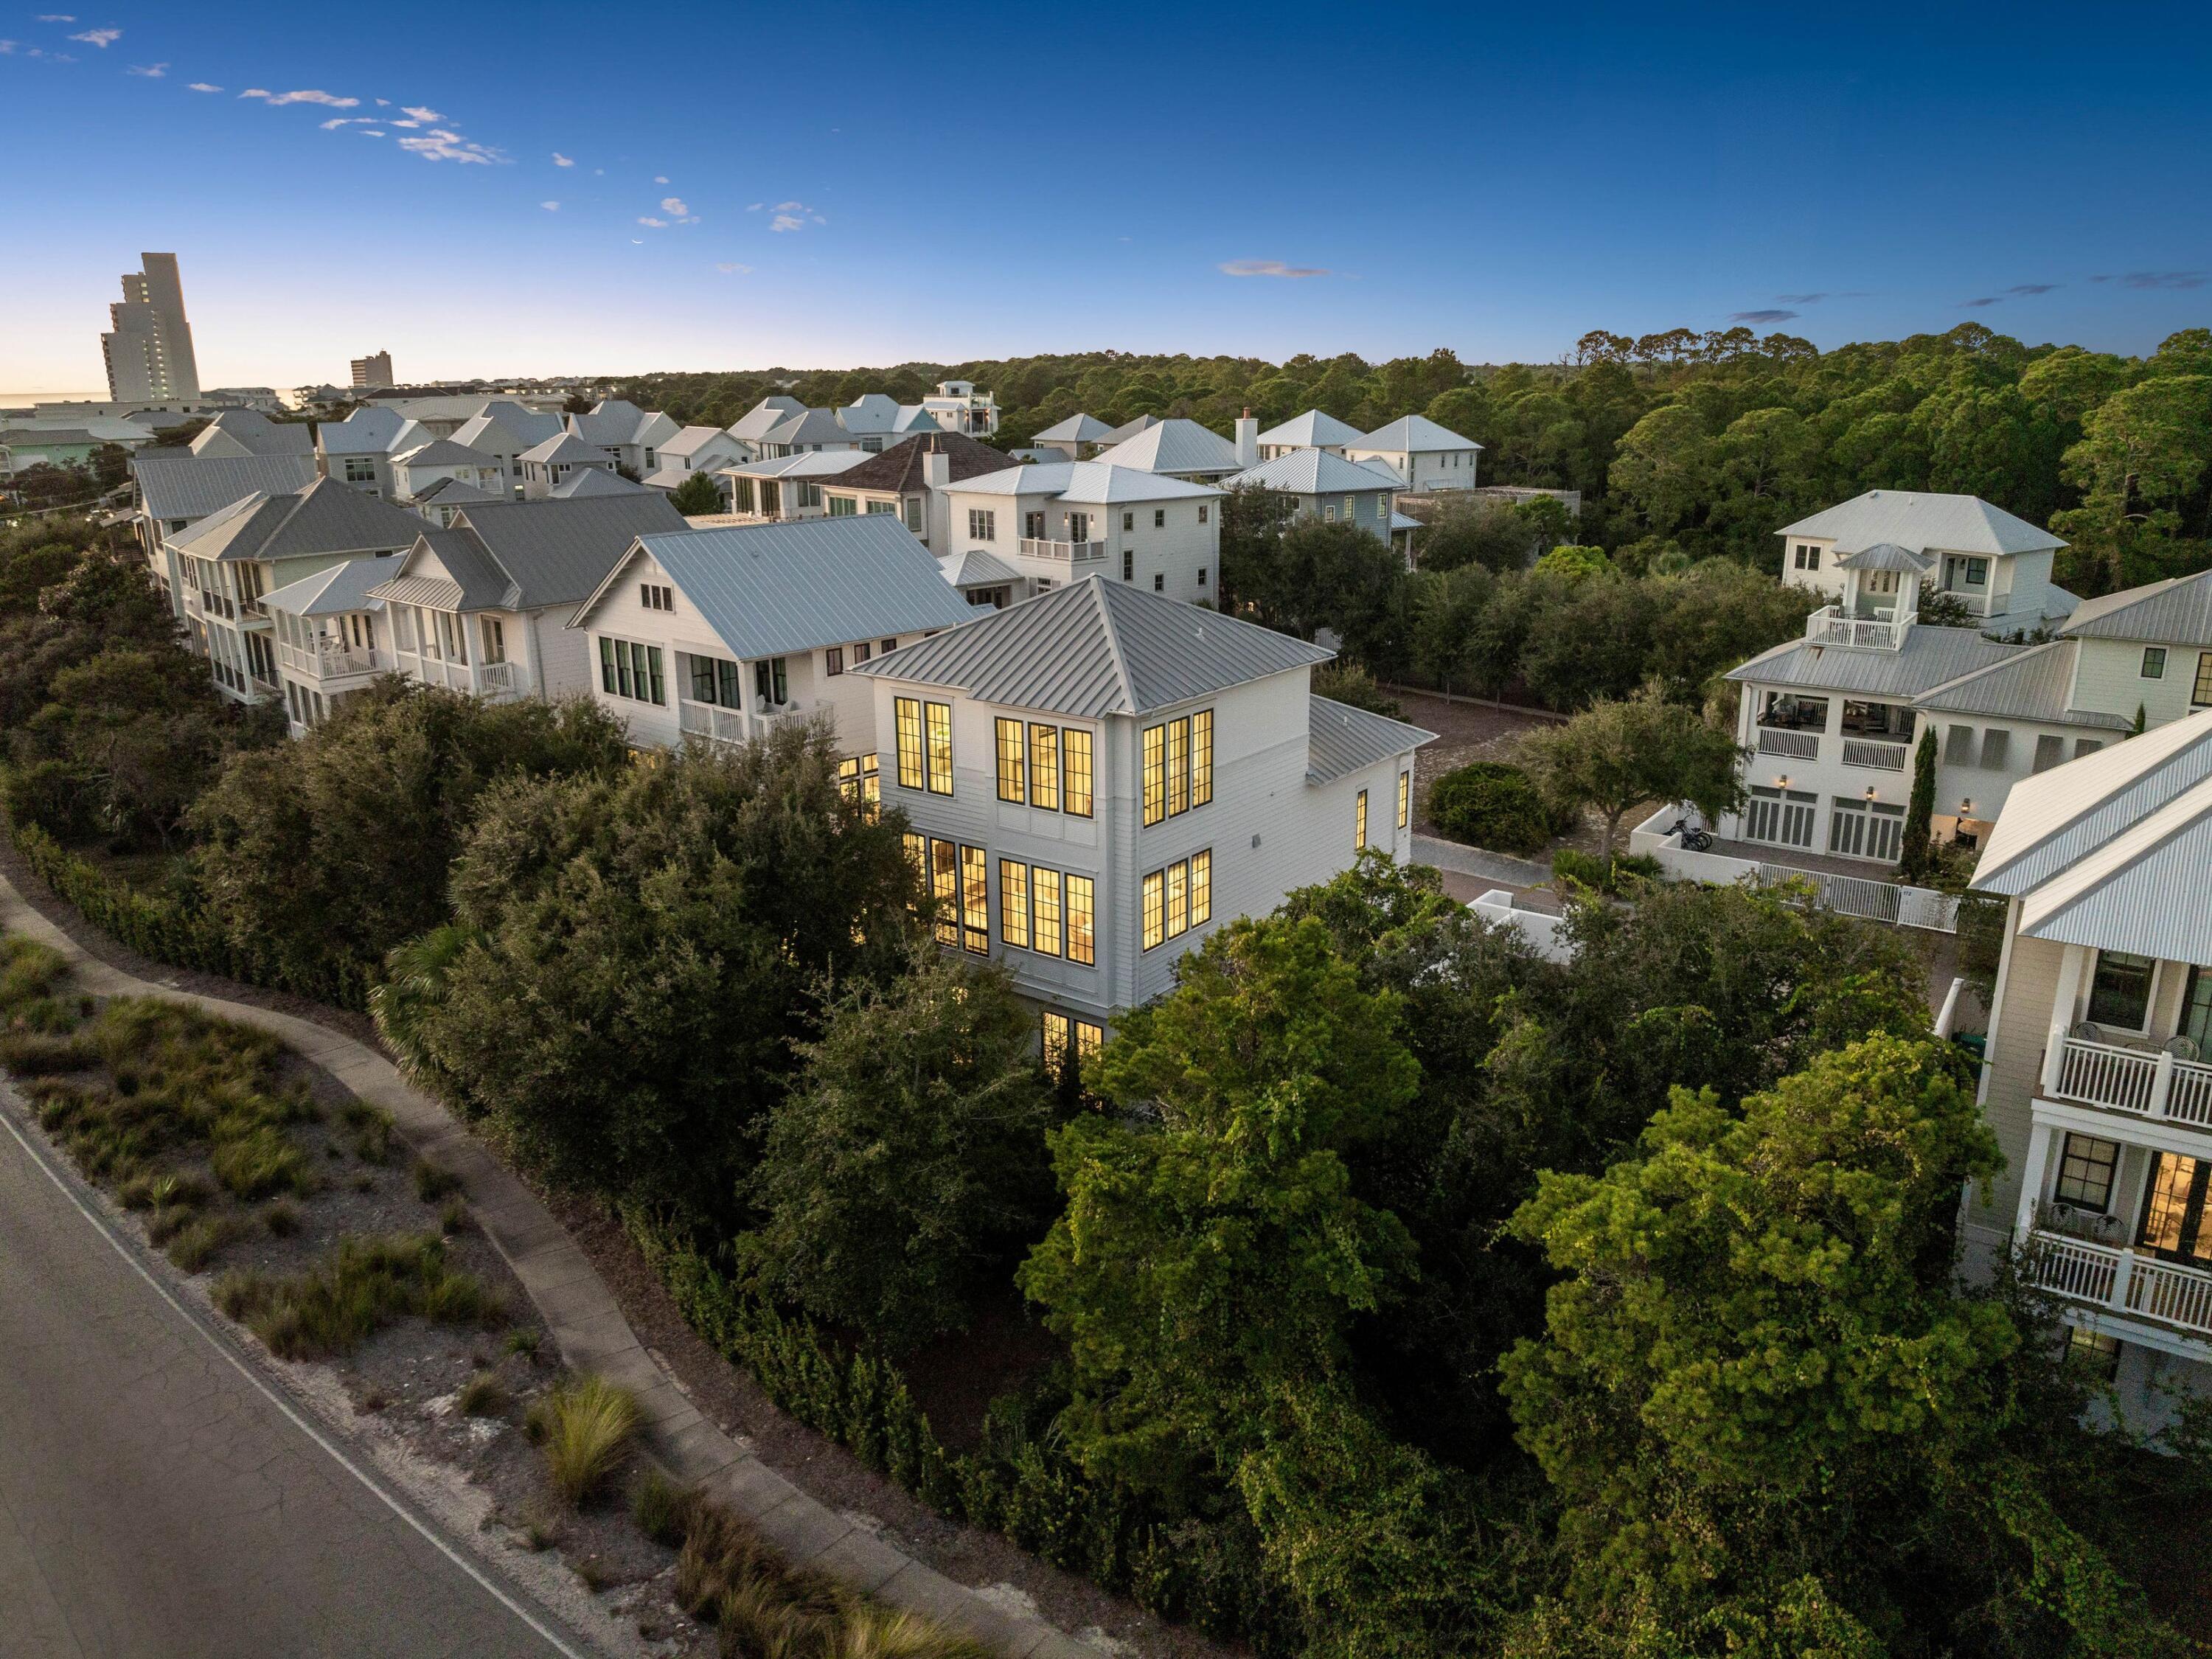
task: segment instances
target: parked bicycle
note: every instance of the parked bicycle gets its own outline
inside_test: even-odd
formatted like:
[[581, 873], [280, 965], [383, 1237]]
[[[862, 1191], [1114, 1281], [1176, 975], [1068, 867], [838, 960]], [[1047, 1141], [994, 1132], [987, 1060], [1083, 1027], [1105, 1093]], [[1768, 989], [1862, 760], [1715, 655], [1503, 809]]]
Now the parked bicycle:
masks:
[[1685, 817], [1677, 820], [1666, 832], [1669, 835], [1680, 835], [1680, 847], [1686, 850], [1703, 852], [1711, 848], [1714, 838], [1710, 831]]

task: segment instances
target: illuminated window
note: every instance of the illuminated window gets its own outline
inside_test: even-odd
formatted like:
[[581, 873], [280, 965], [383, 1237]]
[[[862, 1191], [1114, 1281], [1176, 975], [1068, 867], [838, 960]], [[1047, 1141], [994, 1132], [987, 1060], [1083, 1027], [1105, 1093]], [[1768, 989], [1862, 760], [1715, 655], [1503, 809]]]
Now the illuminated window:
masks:
[[1042, 809], [1057, 810], [1060, 802], [1059, 729], [1054, 726], [1032, 724], [1028, 726], [1030, 805]]
[[1042, 1043], [1043, 1056], [1048, 1069], [1056, 1073], [1063, 1068], [1067, 1060], [1072, 1024], [1067, 1016], [1046, 1010], [1042, 1016]]
[[1104, 1035], [1102, 1026], [1077, 1019], [1073, 1024], [1078, 1060], [1086, 1060], [1097, 1054], [1102, 1047]]
[[1020, 861], [1001, 859], [999, 863], [1000, 900], [1000, 938], [1008, 945], [1027, 948], [1030, 940], [1029, 867]]
[[1168, 722], [1166, 730], [1167, 811], [1169, 816], [1178, 816], [1189, 810], [1190, 805], [1190, 720], [1186, 716]]
[[878, 757], [872, 753], [862, 756], [843, 757], [838, 762], [840, 789], [848, 799], [874, 803], [880, 800]]
[[1211, 920], [1211, 854], [1209, 849], [1194, 854], [1190, 860], [1189, 897], [1190, 922], [1194, 927]]
[[933, 840], [931, 843], [931, 871], [933, 881], [933, 895], [937, 902], [936, 936], [940, 944], [953, 945], [959, 943], [958, 892], [959, 875], [956, 845], [949, 841]]
[[1397, 793], [1396, 826], [1401, 829], [1407, 828], [1408, 822], [1410, 791], [1410, 772], [1402, 772], [1399, 775]]
[[897, 760], [897, 781], [902, 787], [919, 790], [924, 787], [924, 766], [921, 714], [919, 700], [900, 696], [895, 700], [896, 740]]
[[1188, 866], [1187, 861], [1178, 861], [1165, 869], [1165, 930], [1169, 938], [1176, 937], [1187, 931], [1188, 924]]
[[960, 860], [964, 946], [971, 953], [988, 955], [989, 917], [986, 854], [982, 848], [963, 846], [960, 848]]
[[1142, 743], [1143, 790], [1142, 801], [1142, 823], [1147, 826], [1164, 821], [1167, 810], [1165, 728], [1158, 726], [1145, 728]]
[[1033, 889], [1034, 947], [1040, 954], [1057, 956], [1062, 952], [1062, 908], [1061, 878], [1059, 872], [1037, 866], [1031, 871]]
[[1364, 848], [1368, 845], [1368, 792], [1363, 789], [1358, 793], [1356, 801], [1355, 848]]
[[1026, 800], [1024, 726], [1020, 720], [998, 717], [994, 723], [995, 734], [998, 799], [1019, 805]]
[[1142, 884], [1142, 947], [1148, 950], [1158, 946], [1164, 939], [1164, 874], [1157, 872], [1145, 876]]
[[948, 704], [931, 702], [925, 705], [927, 745], [927, 792], [949, 796], [954, 793], [951, 710]]
[[1194, 807], [1211, 804], [1213, 790], [1213, 711], [1206, 709], [1192, 715], [1191, 803]]
[[1086, 817], [1092, 816], [1092, 734], [1085, 729], [1063, 728], [1060, 738], [1063, 761], [1063, 808], [1070, 816]]
[[1095, 889], [1092, 878], [1071, 873], [1065, 878], [1066, 953], [1069, 961], [1085, 965], [1095, 965]]

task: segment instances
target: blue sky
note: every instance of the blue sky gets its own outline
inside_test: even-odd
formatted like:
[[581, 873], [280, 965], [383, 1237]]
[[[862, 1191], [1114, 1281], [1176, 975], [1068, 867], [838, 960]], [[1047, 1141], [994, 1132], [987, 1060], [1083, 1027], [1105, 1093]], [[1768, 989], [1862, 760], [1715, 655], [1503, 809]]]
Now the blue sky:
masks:
[[141, 248], [179, 252], [205, 382], [283, 385], [343, 376], [348, 356], [388, 346], [404, 377], [853, 364], [1088, 349], [1388, 356], [1449, 345], [1471, 362], [1553, 359], [1587, 328], [1784, 327], [1826, 346], [1981, 321], [2019, 337], [2142, 352], [2177, 328], [2212, 322], [2212, 14], [2204, 8], [1738, 8], [1395, 6], [754, 4], [654, 9], [556, 4], [145, 5], [51, 0], [55, 10], [0, 10], [0, 105], [9, 127], [0, 389], [96, 387], [105, 307]]

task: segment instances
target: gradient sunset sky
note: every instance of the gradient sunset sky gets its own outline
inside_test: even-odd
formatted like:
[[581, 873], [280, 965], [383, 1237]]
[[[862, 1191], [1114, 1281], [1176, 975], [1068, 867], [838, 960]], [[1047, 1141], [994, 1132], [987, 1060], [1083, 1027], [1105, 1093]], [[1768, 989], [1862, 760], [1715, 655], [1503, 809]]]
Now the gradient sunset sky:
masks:
[[1556, 359], [1586, 329], [1784, 328], [1827, 347], [1979, 321], [2021, 337], [2141, 353], [2178, 328], [2212, 323], [2212, 8], [2173, 6], [1821, 7], [719, 5], [118, 5], [1, 12], [0, 389], [90, 390], [101, 383], [97, 335], [140, 249], [178, 252], [206, 386], [343, 380], [349, 356], [388, 347], [403, 378], [864, 364], [1091, 349], [1385, 357], [1450, 345], [1469, 362]]

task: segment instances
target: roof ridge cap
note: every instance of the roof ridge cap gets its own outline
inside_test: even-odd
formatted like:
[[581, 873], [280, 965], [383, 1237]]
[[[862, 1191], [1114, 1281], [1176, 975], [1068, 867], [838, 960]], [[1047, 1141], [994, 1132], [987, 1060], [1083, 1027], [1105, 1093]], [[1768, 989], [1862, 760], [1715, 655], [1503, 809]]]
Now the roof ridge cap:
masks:
[[1139, 702], [1121, 645], [1110, 604], [1106, 597], [1106, 583], [1102, 576], [1093, 574], [1085, 580], [1095, 586], [1093, 602], [1104, 632], [1110, 657], [1127, 708], [1125, 712], [1133, 715], [1139, 712]]

